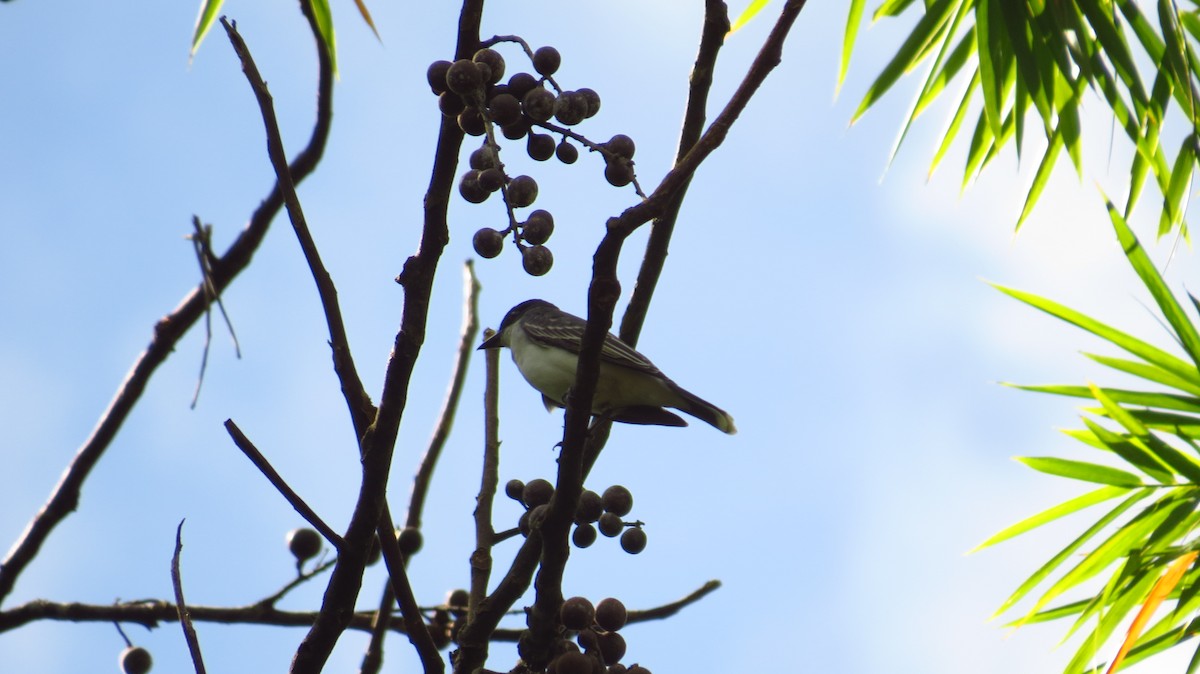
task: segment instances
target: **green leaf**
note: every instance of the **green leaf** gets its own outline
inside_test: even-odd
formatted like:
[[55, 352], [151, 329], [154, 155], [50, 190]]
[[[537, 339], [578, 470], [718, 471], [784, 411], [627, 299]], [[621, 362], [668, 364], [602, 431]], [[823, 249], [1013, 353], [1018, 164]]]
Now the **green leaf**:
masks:
[[872, 21], [877, 21], [885, 17], [894, 17], [900, 14], [912, 4], [913, 0], [885, 0], [876, 10], [873, 14]]
[[328, 0], [312, 0], [311, 5], [315, 21], [322, 39], [328, 51], [333, 72], [337, 74], [336, 40], [333, 25], [332, 16]]
[[[735, 32], [750, 22], [768, 4], [768, 0], [753, 0], [750, 4], [734, 21], [729, 31], [730, 35]], [[853, 4], [859, 4], [858, 13], [860, 19], [862, 8], [863, 0], [855, 0], [851, 7], [851, 15], [853, 18], [854, 8]], [[849, 46], [852, 50], [853, 42], [853, 36], [849, 35], [850, 27], [848, 26], [847, 31], [850, 42]], [[845, 51], [846, 47], [844, 45], [843, 57], [848, 61], [849, 54]], [[857, 20], [854, 27], [855, 33], [857, 30]]]
[[1149, 506], [1109, 537], [1042, 594], [1027, 615], [1031, 616], [1041, 610], [1047, 603], [1065, 592], [1094, 577], [1142, 543], [1152, 531], [1168, 517], [1172, 511], [1161, 501]]
[[1196, 395], [1200, 395], [1200, 383], [1183, 378], [1155, 366], [1139, 361], [1109, 357], [1084, 352], [1084, 356], [1106, 366], [1147, 380], [1165, 385], [1175, 389]]
[[851, 125], [858, 119], [906, 72], [917, 65], [917, 58], [949, 18], [954, 4], [953, 0], [936, 0], [917, 23], [895, 55], [868, 89], [851, 120]]
[[189, 58], [194, 56], [199, 46], [210, 29], [218, 14], [220, 9], [223, 4], [223, 0], [202, 0], [200, 11], [197, 17], [196, 24], [194, 29]]
[[991, 128], [992, 136], [1000, 136], [1003, 119], [1001, 112], [1003, 108], [1004, 96], [1002, 77], [1007, 65], [1003, 48], [1005, 40], [998, 3], [1006, 0], [979, 0], [976, 4], [976, 35], [978, 43], [977, 49], [984, 102], [984, 115]]
[[[1190, 320], [1165, 283], [1142, 246], [1123, 218], [1110, 201], [1106, 197], [1106, 206], [1119, 241], [1131, 265], [1153, 297], [1193, 363], [1200, 363], [1200, 334]], [[1200, 381], [1193, 368], [1191, 380]]]
[[1166, 195], [1164, 195], [1164, 204], [1160, 219], [1158, 233], [1160, 237], [1169, 233], [1177, 226], [1182, 224], [1185, 210], [1183, 202], [1191, 182], [1196, 156], [1195, 150], [1196, 140], [1196, 135], [1188, 135], [1184, 140], [1177, 155]]
[[1145, 447], [1155, 456], [1177, 473], [1193, 484], [1200, 484], [1200, 462], [1190, 456], [1180, 452], [1155, 435], [1097, 387], [1091, 386], [1094, 397], [1104, 406], [1109, 417], [1124, 427]]
[[1064, 140], [1060, 121], [1060, 130], [1056, 131], [1052, 137], [1036, 173], [1028, 193], [1015, 228], [1018, 232], [1023, 223], [1031, 213], [1052, 174], [1058, 156], [1064, 145]]
[[1129, 493], [1129, 489], [1116, 486], [1107, 486], [1084, 494], [1029, 517], [1006, 528], [995, 534], [969, 551], [970, 554], [1027, 532], [1043, 525], [1091, 506]]
[[1140, 104], [1144, 104], [1148, 99], [1144, 86], [1141, 81], [1128, 44], [1107, 13], [1106, 8], [1109, 4], [1100, 0], [1078, 0], [1077, 4], [1084, 14], [1088, 23], [1092, 28], [1106, 58], [1111, 62], [1132, 96]]
[[1016, 460], [1038, 471], [1052, 475], [1120, 487], [1130, 488], [1144, 486], [1142, 480], [1134, 474], [1118, 469], [1098, 464], [1051, 457], [1016, 457]]
[[1200, 372], [1193, 363], [1186, 362], [1154, 346], [1057, 303], [1032, 294], [998, 285], [992, 284], [998, 290], [1062, 320], [1075, 325], [1104, 339], [1142, 359], [1180, 377], [1194, 381], [1200, 381]]
[[[1066, 560], [1072, 557], [1084, 544], [1139, 501], [1151, 495], [1154, 490], [1146, 488], [1134, 491], [1131, 495], [1098, 520], [1082, 534], [1061, 550], [1023, 582], [1021, 586], [1008, 597], [992, 616], [993, 618], [1007, 611], [1038, 585]], [[1023, 623], [1030, 619], [1037, 611], [1030, 612], [1018, 622]]]
[[[1170, 409], [1188, 412], [1200, 413], [1200, 398], [1169, 393], [1137, 391], [1122, 389], [1105, 388], [1101, 389], [1114, 400], [1123, 404]], [[1004, 383], [1004, 385], [1022, 390], [1081, 398], [1094, 399], [1090, 389], [1085, 386], [1059, 385], [1020, 385]]]
[[[859, 27], [861, 23], [865, 0], [851, 0], [844, 36], [838, 75], [835, 91], [835, 98], [843, 85], [848, 69]], [[765, 6], [765, 0], [762, 1]]]
[[974, 90], [980, 85], [980, 76], [977, 67], [965, 90], [959, 105], [951, 119], [946, 131], [943, 135], [943, 139], [933, 157], [927, 175], [927, 179], [931, 177], [945, 155], [959, 131], [962, 123], [965, 118]]

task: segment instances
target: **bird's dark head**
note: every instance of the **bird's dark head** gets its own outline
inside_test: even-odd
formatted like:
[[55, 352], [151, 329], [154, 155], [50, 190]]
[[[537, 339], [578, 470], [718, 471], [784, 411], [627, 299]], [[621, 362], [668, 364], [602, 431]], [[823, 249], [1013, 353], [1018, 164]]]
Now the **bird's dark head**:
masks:
[[502, 340], [507, 331], [531, 310], [540, 308], [557, 309], [552, 303], [539, 299], [530, 299], [515, 306], [507, 312], [495, 334], [480, 345], [477, 350], [497, 348], [504, 346]]

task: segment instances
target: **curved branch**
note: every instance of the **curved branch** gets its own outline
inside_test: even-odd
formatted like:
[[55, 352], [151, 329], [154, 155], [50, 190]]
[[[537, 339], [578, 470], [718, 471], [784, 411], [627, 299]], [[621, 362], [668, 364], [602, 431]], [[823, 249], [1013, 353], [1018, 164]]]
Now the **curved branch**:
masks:
[[[19, 576], [38, 553], [42, 545], [56, 526], [77, 508], [83, 483], [115, 437], [142, 394], [154, 372], [168, 358], [184, 335], [204, 314], [210, 303], [203, 283], [190, 292], [173, 311], [154, 325], [152, 338], [146, 349], [137, 359], [88, 438], [84, 441], [47, 500], [0, 564], [0, 604], [11, 592]], [[219, 294], [249, 265], [271, 222], [283, 205], [282, 192], [277, 182], [225, 254], [213, 262], [211, 284]], [[317, 116], [308, 145], [292, 162], [289, 173], [298, 184], [313, 171], [321, 159], [328, 138], [332, 116], [332, 69], [317, 27], [306, 4], [302, 1], [316, 43], [319, 57], [319, 77], [317, 93]]]

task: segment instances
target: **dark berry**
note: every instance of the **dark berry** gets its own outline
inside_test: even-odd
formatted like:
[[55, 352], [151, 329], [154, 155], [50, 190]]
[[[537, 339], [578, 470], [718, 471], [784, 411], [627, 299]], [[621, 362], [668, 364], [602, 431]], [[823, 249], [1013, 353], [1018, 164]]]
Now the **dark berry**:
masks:
[[532, 508], [549, 502], [554, 492], [554, 487], [550, 482], [544, 479], [538, 478], [525, 483], [522, 495], [522, 501], [527, 507]]
[[458, 115], [458, 126], [466, 133], [473, 136], [481, 136], [485, 134], [485, 123], [477, 108], [467, 108]]
[[525, 488], [524, 482], [518, 479], [510, 479], [505, 486], [505, 493], [510, 498], [517, 501], [522, 501], [524, 486]]
[[561, 63], [561, 56], [556, 48], [548, 46], [538, 48], [534, 53], [532, 61], [534, 69], [540, 74], [544, 76], [550, 76], [557, 72]]
[[604, 174], [607, 181], [612, 185], [616, 187], [624, 187], [632, 182], [634, 175], [632, 168], [629, 164], [624, 161], [618, 159], [607, 161]]
[[511, 76], [509, 80], [508, 85], [510, 92], [519, 99], [523, 97], [528, 92], [538, 85], [538, 79], [531, 74], [524, 72], [519, 72]]
[[554, 94], [541, 86], [532, 89], [525, 94], [522, 99], [522, 106], [525, 114], [535, 121], [540, 122], [546, 122], [554, 115], [556, 104], [556, 98]]
[[538, 161], [545, 161], [554, 156], [556, 146], [553, 137], [547, 134], [530, 133], [528, 136], [527, 147], [527, 151], [530, 157]]
[[549, 212], [542, 209], [538, 209], [530, 213], [522, 227], [522, 236], [527, 243], [534, 245], [544, 244], [553, 233], [554, 225], [553, 217]]
[[494, 192], [500, 189], [505, 181], [504, 173], [500, 170], [496, 168], [488, 168], [481, 171], [478, 177], [478, 180], [481, 187], [489, 192]]
[[634, 142], [629, 136], [622, 134], [616, 134], [603, 146], [615, 155], [628, 159], [632, 159], [635, 153], [636, 148]]
[[606, 632], [597, 635], [598, 646], [605, 664], [615, 664], [626, 654], [626, 643], [623, 637], [617, 632]]
[[475, 63], [468, 59], [462, 59], [455, 61], [446, 71], [446, 83], [449, 90], [463, 96], [475, 95], [479, 92], [483, 83], [482, 73]]
[[578, 632], [576, 639], [579, 646], [586, 652], [595, 650], [598, 646], [597, 639], [597, 635], [595, 631], [589, 627]]
[[630, 554], [638, 554], [644, 550], [647, 544], [647, 536], [643, 529], [634, 527], [628, 529], [621, 535], [620, 544], [623, 550]]
[[626, 674], [651, 674], [651, 671], [646, 668], [636, 664], [628, 668]]
[[515, 208], [521, 208], [529, 206], [536, 200], [538, 192], [538, 187], [536, 181], [531, 177], [526, 175], [522, 175], [514, 178], [510, 181], [507, 192], [508, 199], [511, 205]]
[[556, 156], [563, 164], [573, 164], [578, 159], [579, 155], [578, 149], [564, 139], [558, 145], [556, 149]]
[[439, 109], [446, 117], [456, 117], [466, 109], [466, 105], [461, 96], [452, 92], [447, 91], [440, 94], [438, 100]]
[[591, 524], [585, 523], [576, 526], [572, 534], [572, 541], [575, 546], [582, 549], [589, 547], [594, 543], [598, 535], [596, 530]]
[[461, 196], [470, 203], [481, 203], [487, 199], [490, 193], [481, 186], [478, 179], [481, 172], [477, 170], [473, 169], [465, 172], [459, 184], [459, 191]]
[[473, 56], [472, 60], [477, 63], [485, 63], [489, 68], [489, 76], [486, 81], [491, 84], [497, 83], [502, 79], [505, 69], [505, 62], [502, 56], [495, 50], [489, 48], [485, 48], [477, 51]]
[[517, 98], [509, 93], [502, 93], [492, 96], [489, 102], [489, 113], [494, 122], [502, 126], [509, 125], [519, 121], [522, 113], [520, 104]]
[[461, 588], [450, 591], [447, 596], [446, 603], [452, 610], [456, 608], [464, 609], [468, 606], [469, 598], [469, 594], [467, 590]]
[[623, 628], [626, 624], [628, 616], [627, 610], [624, 604], [620, 601], [614, 598], [605, 598], [596, 605], [596, 620], [598, 625], [606, 630], [615, 632]]
[[580, 497], [575, 517], [577, 523], [585, 523], [596, 522], [603, 513], [603, 505], [601, 496], [592, 490], [584, 490]]
[[446, 76], [449, 69], [452, 65], [450, 61], [443, 60], [439, 60], [431, 63], [427, 70], [427, 81], [434, 94], [441, 94], [447, 90], [447, 83]]
[[615, 537], [619, 535], [624, 528], [623, 522], [620, 517], [611, 513], [604, 513], [598, 520], [599, 532], [608, 537]]
[[532, 514], [532, 510], [527, 510], [520, 516], [518, 523], [518, 530], [523, 537], [528, 537], [530, 530], [530, 522]]
[[633, 502], [633, 498], [631, 492], [625, 487], [621, 485], [613, 485], [606, 489], [601, 497], [604, 509], [606, 511], [622, 517], [626, 515], [632, 510]]
[[597, 92], [589, 88], [581, 88], [576, 93], [582, 98], [586, 105], [587, 111], [585, 117], [590, 118], [597, 114], [600, 109], [601, 100]]
[[495, 153], [493, 149], [486, 144], [473, 151], [469, 157], [469, 162], [470, 168], [480, 170], [495, 167]]
[[119, 656], [119, 664], [122, 670], [126, 674], [145, 674], [150, 671], [152, 664], [152, 658], [150, 654], [146, 649], [141, 647], [129, 646], [122, 651]]
[[526, 248], [522, 253], [522, 261], [524, 270], [532, 276], [541, 276], [547, 273], [552, 268], [553, 262], [553, 256], [550, 250], [544, 246], [540, 245]]
[[286, 545], [298, 562], [302, 562], [315, 556], [320, 552], [322, 539], [319, 533], [310, 528], [297, 528], [288, 532], [286, 536]]
[[560, 617], [563, 625], [567, 630], [578, 631], [591, 626], [594, 620], [595, 610], [591, 602], [587, 598], [577, 596], [568, 599], [563, 602], [560, 612]]
[[559, 122], [567, 126], [571, 126], [581, 123], [586, 116], [587, 108], [586, 101], [575, 92], [562, 92], [555, 101], [554, 116]]
[[569, 651], [559, 656], [552, 661], [548, 670], [560, 674], [593, 674], [593, 660], [586, 655], [576, 651]]
[[502, 135], [509, 140], [517, 140], [525, 136], [531, 129], [529, 120], [526, 116], [522, 115], [517, 121], [512, 124], [501, 127]]
[[485, 227], [477, 231], [473, 238], [473, 246], [477, 254], [484, 258], [490, 259], [496, 257], [502, 252], [504, 240], [503, 234], [499, 231], [494, 229]]
[[397, 541], [400, 552], [406, 556], [410, 556], [418, 552], [421, 548], [423, 544], [423, 537], [419, 529], [412, 527], [405, 527], [398, 532]]

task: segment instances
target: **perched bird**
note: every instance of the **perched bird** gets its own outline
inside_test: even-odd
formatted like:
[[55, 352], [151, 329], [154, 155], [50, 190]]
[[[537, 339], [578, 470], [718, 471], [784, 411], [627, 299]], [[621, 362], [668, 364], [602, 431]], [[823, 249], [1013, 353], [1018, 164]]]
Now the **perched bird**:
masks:
[[[687, 391], [666, 376], [645, 357], [612, 334], [605, 337], [600, 357], [600, 370], [592, 407], [592, 414], [609, 420], [642, 425], [687, 426], [683, 418], [663, 408], [675, 408], [704, 421], [727, 434], [737, 433], [734, 421], [728, 413]], [[524, 378], [541, 393], [547, 409], [565, 406], [566, 396], [573, 385], [586, 321], [563, 311], [547, 301], [532, 299], [515, 306], [504, 317], [496, 334], [482, 343], [478, 349], [510, 348], [513, 359]]]

